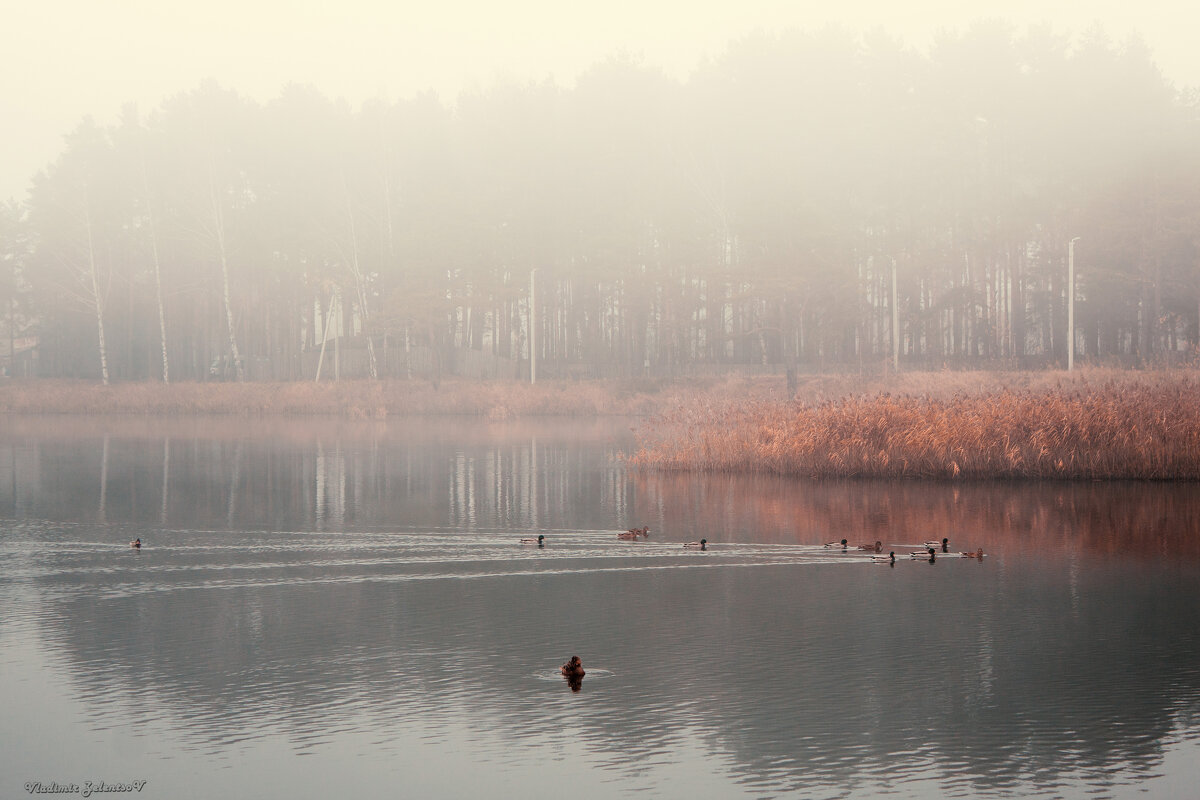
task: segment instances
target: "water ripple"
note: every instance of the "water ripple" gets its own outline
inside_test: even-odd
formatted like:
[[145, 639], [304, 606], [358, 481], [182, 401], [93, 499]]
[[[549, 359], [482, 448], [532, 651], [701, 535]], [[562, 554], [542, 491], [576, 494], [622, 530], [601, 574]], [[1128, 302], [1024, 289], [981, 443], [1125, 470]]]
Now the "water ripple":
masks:
[[[333, 754], [364, 751], [417, 775], [428, 759], [465, 753], [480, 769], [511, 770], [518, 784], [539, 795], [536, 770], [550, 770], [555, 781], [588, 772], [587, 797], [615, 793], [837, 797], [1124, 797], [1180, 774], [1200, 742], [1200, 639], [1178, 597], [1196, 596], [1197, 575], [1099, 560], [1086, 564], [1065, 587], [1062, 561], [1000, 550], [984, 564], [959, 558], [876, 566], [861, 552], [776, 542], [718, 541], [702, 553], [661, 537], [626, 543], [607, 530], [556, 530], [546, 548], [522, 547], [511, 530], [223, 531], [21, 523], [0, 534], [0, 699], [28, 716], [56, 699], [73, 704], [46, 723], [60, 734], [78, 729], [162, 752], [164, 760], [193, 757], [232, 768], [274, 749], [327, 764]], [[589, 671], [576, 694], [556, 667], [577, 652]], [[148, 544], [140, 553], [124, 545], [137, 534]]]

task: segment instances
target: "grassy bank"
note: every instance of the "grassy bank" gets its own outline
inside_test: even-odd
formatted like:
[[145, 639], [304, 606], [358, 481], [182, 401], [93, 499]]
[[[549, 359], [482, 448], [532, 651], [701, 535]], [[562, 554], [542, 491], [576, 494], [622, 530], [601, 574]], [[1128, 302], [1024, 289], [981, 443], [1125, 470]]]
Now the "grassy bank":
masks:
[[792, 401], [761, 400], [744, 403], [694, 401], [660, 417], [640, 432], [640, 449], [630, 460], [635, 464], [658, 469], [772, 473], [812, 477], [868, 477], [1122, 479], [1200, 479], [1200, 377], [1192, 373], [1128, 373], [1096, 371], [1068, 376], [1061, 373], [1024, 376], [1011, 381], [996, 375], [947, 375], [901, 376], [887, 392], [878, 384], [831, 400], [826, 394], [832, 386]]
[[21, 380], [0, 382], [0, 413], [125, 414], [283, 416], [328, 415], [352, 419], [377, 419], [421, 415], [468, 415], [498, 420], [530, 416], [652, 415], [682, 404], [687, 398], [699, 395], [725, 398], [782, 396], [785, 388], [782, 377], [750, 380], [730, 379], [663, 382], [644, 380], [595, 382], [543, 381], [535, 385], [503, 381], [479, 382], [459, 380], [429, 381], [346, 381], [319, 383], [178, 383], [166, 385], [155, 382], [118, 383], [106, 387], [95, 382], [51, 380]]
[[789, 400], [782, 376], [674, 381], [540, 382], [535, 386], [514, 382], [343, 381], [323, 383], [130, 383], [105, 386], [88, 382], [41, 380], [0, 382], [0, 413], [193, 416], [232, 415], [253, 419], [313, 415], [352, 420], [401, 418], [425, 415], [462, 415], [497, 421], [540, 416], [640, 416], [650, 419], [639, 432], [639, 449], [629, 460], [635, 465], [658, 470], [771, 473], [811, 477], [1050, 478], [1113, 479], [1200, 479], [1200, 374], [1180, 371], [1151, 373], [1093, 369], [1074, 373], [906, 373], [869, 379], [852, 376], [800, 376], [798, 390]]

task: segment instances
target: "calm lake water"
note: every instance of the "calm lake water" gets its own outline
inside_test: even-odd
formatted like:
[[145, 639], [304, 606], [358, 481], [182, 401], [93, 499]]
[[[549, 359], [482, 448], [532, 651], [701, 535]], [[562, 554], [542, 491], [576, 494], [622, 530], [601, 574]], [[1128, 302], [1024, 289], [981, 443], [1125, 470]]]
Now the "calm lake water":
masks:
[[[633, 444], [629, 421], [488, 424], [444, 419], [387, 422], [91, 420], [0, 418], [0, 798], [40, 796], [48, 789], [103, 783], [135, 791], [97, 797], [622, 797], [896, 797], [1193, 798], [1200, 787], [1200, 486], [1190, 485], [843, 483], [631, 473], [619, 459]], [[840, 538], [882, 544], [902, 557], [892, 566], [820, 545]], [[944, 536], [953, 552], [983, 547], [986, 558], [910, 559], [911, 546]], [[580, 654], [588, 673], [576, 693], [557, 672], [571, 654]], [[616, 531], [646, 524], [647, 541], [617, 541]], [[680, 545], [701, 537], [713, 544], [703, 553]], [[518, 544], [540, 531], [545, 548]]]

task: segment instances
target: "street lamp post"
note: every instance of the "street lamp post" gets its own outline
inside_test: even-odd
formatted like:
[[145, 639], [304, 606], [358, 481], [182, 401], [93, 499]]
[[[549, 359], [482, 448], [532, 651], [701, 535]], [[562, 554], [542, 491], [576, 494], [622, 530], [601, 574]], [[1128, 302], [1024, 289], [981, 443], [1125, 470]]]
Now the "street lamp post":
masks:
[[1068, 329], [1067, 333], [1068, 345], [1068, 372], [1073, 370], [1075, 342], [1074, 325], [1075, 283], [1074, 258], [1074, 246], [1080, 237], [1074, 237], [1069, 241], [1068, 254]]
[[892, 334], [893, 356], [893, 370], [898, 372], [899, 368], [900, 340], [898, 303], [897, 274], [896, 259], [892, 258], [892, 296], [891, 300], [892, 310]]

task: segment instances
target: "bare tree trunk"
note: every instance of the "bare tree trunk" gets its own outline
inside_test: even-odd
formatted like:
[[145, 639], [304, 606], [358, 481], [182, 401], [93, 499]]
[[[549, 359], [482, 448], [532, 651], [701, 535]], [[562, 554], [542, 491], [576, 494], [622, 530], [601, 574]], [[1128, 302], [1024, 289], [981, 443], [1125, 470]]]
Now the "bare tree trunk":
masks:
[[336, 299], [336, 294], [332, 294], [323, 327], [322, 335], [321, 348], [314, 382], [319, 384], [328, 336], [328, 330], [332, 320], [332, 316]]
[[226, 243], [224, 234], [223, 219], [210, 170], [210, 194], [222, 272], [223, 296], [231, 353], [235, 368], [237, 381], [242, 381], [244, 377], [244, 371], [238, 348], [232, 308]]
[[[9, 377], [16, 377], [16, 372], [15, 329], [16, 287], [16, 272], [18, 259], [10, 258], [10, 287], [8, 316], [9, 350]], [[16, 496], [14, 491], [14, 501]]]
[[1010, 243], [1010, 248], [1015, 269], [1015, 273], [1012, 278], [1012, 326], [1013, 352], [1018, 361], [1018, 367], [1024, 367], [1024, 358], [1026, 354], [1026, 344], [1025, 309], [1026, 297], [1024, 289], [1026, 255], [1016, 244]]
[[354, 278], [359, 307], [362, 318], [363, 331], [366, 338], [368, 355], [369, 375], [373, 380], [378, 378], [377, 363], [369, 327], [369, 318], [366, 289], [358, 258], [357, 238], [353, 212], [351, 205], [348, 185], [343, 174], [342, 179], [349, 225], [351, 248], [351, 266]]
[[151, 206], [151, 200], [144, 162], [142, 168], [142, 175], [143, 189], [147, 206], [147, 217], [152, 249], [157, 306], [159, 321], [162, 358], [162, 374], [164, 384], [169, 383], [169, 366], [166, 329], [159, 254], [157, 243], [157, 238]]
[[90, 208], [85, 204], [85, 220], [88, 242], [88, 251], [93, 303], [95, 309], [98, 329], [98, 343], [102, 377], [103, 384], [107, 386], [109, 382], [109, 376], [103, 315], [103, 298], [100, 290], [94, 251], [94, 247], [90, 214]]
[[[381, 122], [381, 140], [385, 149], [384, 168], [382, 172], [384, 208], [386, 232], [387, 267], [395, 268], [394, 232], [392, 201], [392, 190], [390, 172], [392, 161], [388, 138], [384, 135]], [[408, 327], [406, 323], [405, 328], [405, 345], [406, 377], [411, 380], [412, 376]], [[387, 328], [385, 325], [384, 336], [385, 348], [384, 369], [385, 375], [391, 376], [391, 369], [387, 359]]]

